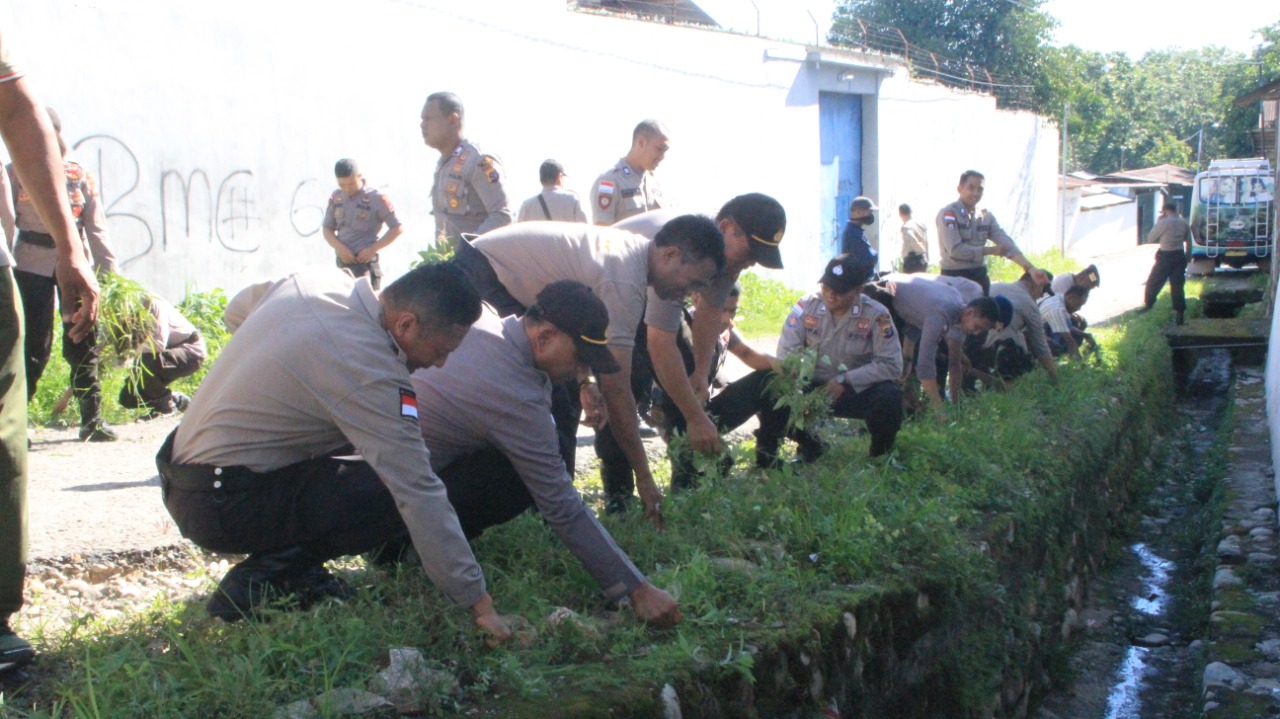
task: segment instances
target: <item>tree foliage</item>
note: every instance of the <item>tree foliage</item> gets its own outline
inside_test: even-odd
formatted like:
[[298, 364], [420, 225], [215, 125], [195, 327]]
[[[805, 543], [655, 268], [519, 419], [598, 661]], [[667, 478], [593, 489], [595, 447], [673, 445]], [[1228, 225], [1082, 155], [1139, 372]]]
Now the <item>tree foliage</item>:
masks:
[[1280, 76], [1280, 22], [1258, 30], [1264, 43], [1250, 55], [1216, 47], [1151, 51], [1137, 59], [1120, 52], [1099, 53], [1074, 46], [1052, 47], [1048, 41], [1057, 21], [1041, 9], [1044, 0], [846, 0], [837, 8], [831, 38], [837, 44], [865, 44], [870, 27], [893, 27], [900, 33], [913, 66], [923, 57], [932, 62], [934, 54], [990, 72], [996, 85], [990, 88], [1004, 107], [1026, 108], [1061, 121], [1065, 111], [1068, 131], [1067, 168], [1101, 174], [1168, 163], [1189, 168], [1219, 157], [1247, 157], [1256, 154], [1248, 131], [1257, 127], [1258, 107], [1234, 108], [1234, 99]]

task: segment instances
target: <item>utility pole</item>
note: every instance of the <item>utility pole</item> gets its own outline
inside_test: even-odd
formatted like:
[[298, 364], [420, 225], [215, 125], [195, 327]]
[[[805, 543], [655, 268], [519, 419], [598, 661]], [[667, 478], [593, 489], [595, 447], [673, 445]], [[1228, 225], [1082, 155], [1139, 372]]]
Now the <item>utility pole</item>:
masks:
[[1068, 129], [1067, 125], [1070, 107], [1070, 102], [1066, 101], [1064, 105], [1061, 127], [1061, 175], [1059, 191], [1060, 213], [1060, 254], [1065, 256], [1067, 221], [1066, 185], [1068, 150]]
[[1197, 155], [1197, 172], [1202, 170], [1201, 160], [1202, 156], [1203, 140], [1203, 132], [1204, 126], [1203, 121], [1198, 132]]

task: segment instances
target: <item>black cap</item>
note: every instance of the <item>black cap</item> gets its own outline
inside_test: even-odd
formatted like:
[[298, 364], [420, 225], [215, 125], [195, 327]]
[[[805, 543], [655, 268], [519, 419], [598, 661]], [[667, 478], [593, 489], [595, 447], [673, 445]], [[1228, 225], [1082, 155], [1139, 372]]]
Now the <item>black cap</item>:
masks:
[[854, 255], [844, 254], [833, 258], [828, 264], [820, 280], [822, 284], [842, 294], [865, 284], [872, 276], [875, 266]]
[[540, 182], [544, 184], [556, 180], [560, 175], [565, 174], [563, 165], [556, 160], [552, 159], [547, 159], [541, 164], [539, 172]]
[[1000, 320], [995, 328], [998, 332], [1009, 326], [1012, 322], [1014, 313], [1014, 309], [1011, 301], [1002, 295], [996, 295], [993, 298], [997, 305], [999, 312]]
[[1084, 271], [1088, 280], [1092, 288], [1100, 287], [1100, 274], [1096, 265], [1097, 264], [1090, 264]]
[[854, 209], [859, 209], [871, 211], [877, 211], [879, 209], [871, 198], [864, 196], [858, 196], [851, 201], [850, 208], [851, 214]]
[[782, 269], [783, 264], [779, 246], [785, 232], [786, 220], [785, 210], [776, 199], [760, 193], [748, 193], [733, 198], [721, 208], [718, 218], [730, 218], [740, 227], [748, 238], [751, 256], [762, 266], [772, 269]]
[[577, 281], [565, 280], [549, 284], [537, 295], [535, 304], [528, 312], [549, 322], [575, 340], [579, 360], [590, 367], [594, 373], [606, 374], [620, 371], [620, 366], [607, 346], [608, 312], [602, 300], [587, 286]]

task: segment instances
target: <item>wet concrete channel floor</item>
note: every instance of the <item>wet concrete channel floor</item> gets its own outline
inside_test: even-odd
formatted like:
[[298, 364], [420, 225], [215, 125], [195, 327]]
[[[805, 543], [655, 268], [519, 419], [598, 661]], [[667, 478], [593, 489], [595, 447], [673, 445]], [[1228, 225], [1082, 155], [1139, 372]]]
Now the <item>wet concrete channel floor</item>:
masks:
[[[1120, 536], [1108, 563], [1091, 586], [1089, 602], [1078, 623], [1079, 633], [1069, 663], [1071, 682], [1046, 698], [1037, 715], [1041, 719], [1174, 719], [1205, 716], [1277, 716], [1280, 705], [1265, 676], [1251, 680], [1231, 666], [1215, 667], [1222, 653], [1221, 618], [1222, 537], [1244, 530], [1274, 542], [1275, 500], [1267, 435], [1262, 367], [1234, 366], [1226, 350], [1198, 351], [1177, 402], [1178, 420], [1155, 447], [1137, 519], [1128, 533]], [[1251, 477], [1267, 491], [1233, 503], [1251, 519], [1243, 528], [1230, 518], [1234, 478]], [[1277, 575], [1275, 557], [1253, 546], [1253, 574]], [[1244, 643], [1261, 647], [1270, 634], [1256, 623], [1247, 623], [1251, 633]], [[1223, 713], [1229, 704], [1248, 704], [1244, 713]], [[1233, 550], [1227, 554], [1244, 561], [1246, 552]], [[1268, 675], [1269, 665], [1258, 670]]]

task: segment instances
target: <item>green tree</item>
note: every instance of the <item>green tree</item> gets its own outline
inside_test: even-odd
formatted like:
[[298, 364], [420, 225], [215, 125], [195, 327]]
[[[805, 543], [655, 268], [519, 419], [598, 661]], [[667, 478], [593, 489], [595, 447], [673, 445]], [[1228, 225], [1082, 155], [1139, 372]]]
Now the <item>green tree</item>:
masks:
[[[1028, 87], [994, 87], [995, 94], [1006, 103], [1029, 104], [1037, 110], [1048, 105], [1050, 85], [1044, 81], [1045, 65], [1048, 58], [1047, 42], [1057, 21], [1039, 8], [1045, 0], [968, 0], [962, 3], [951, 0], [846, 0], [837, 7], [830, 38], [834, 44], [883, 46], [892, 42], [895, 27], [919, 58], [928, 52], [942, 56], [943, 72], [959, 77], [968, 76], [961, 64], [988, 71], [998, 84]], [[927, 71], [931, 69], [921, 64], [917, 69]]]

